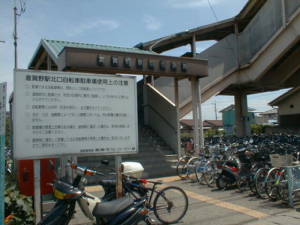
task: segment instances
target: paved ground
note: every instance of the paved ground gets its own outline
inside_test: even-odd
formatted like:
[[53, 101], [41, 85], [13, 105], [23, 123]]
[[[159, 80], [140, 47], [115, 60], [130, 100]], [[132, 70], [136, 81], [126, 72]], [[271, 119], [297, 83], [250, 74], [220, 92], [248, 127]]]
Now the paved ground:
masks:
[[[196, 224], [211, 225], [280, 225], [300, 225], [300, 203], [293, 210], [281, 202], [271, 202], [267, 200], [258, 199], [249, 192], [239, 193], [235, 190], [221, 191], [211, 188], [186, 181], [177, 180], [176, 176], [162, 179], [166, 182], [165, 185], [174, 185], [179, 186], [184, 189], [189, 197], [189, 209], [183, 220], [177, 224], [184, 225], [192, 225]], [[71, 224], [76, 225], [89, 224], [87, 219], [85, 219], [78, 208], [76, 215]], [[96, 186], [88, 187], [88, 191], [96, 195], [101, 195], [102, 193], [100, 188]]]

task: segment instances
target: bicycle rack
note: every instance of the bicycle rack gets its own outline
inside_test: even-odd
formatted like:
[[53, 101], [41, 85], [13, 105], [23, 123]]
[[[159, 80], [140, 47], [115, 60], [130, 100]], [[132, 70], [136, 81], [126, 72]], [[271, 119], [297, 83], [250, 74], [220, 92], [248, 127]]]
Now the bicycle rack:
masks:
[[296, 165], [298, 166], [288, 166], [286, 167], [288, 178], [288, 200], [289, 206], [293, 208], [294, 206], [294, 199], [295, 193], [300, 191], [300, 165]]

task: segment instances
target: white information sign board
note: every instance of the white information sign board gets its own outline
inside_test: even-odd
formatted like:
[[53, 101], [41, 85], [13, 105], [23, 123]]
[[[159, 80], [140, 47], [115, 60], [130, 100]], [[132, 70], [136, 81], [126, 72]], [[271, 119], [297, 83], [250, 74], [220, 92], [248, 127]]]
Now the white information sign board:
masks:
[[14, 156], [18, 159], [33, 159], [67, 155], [109, 155], [137, 153], [138, 149], [137, 95], [136, 94], [136, 82], [135, 77], [111, 75], [101, 75], [65, 72], [47, 71], [16, 70], [15, 75], [14, 100]]

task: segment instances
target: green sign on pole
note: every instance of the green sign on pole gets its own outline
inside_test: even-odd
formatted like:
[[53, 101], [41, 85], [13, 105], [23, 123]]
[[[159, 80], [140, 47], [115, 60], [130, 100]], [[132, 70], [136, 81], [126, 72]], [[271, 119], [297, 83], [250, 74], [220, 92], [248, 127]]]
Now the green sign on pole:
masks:
[[4, 198], [5, 178], [5, 131], [6, 111], [6, 83], [0, 83], [0, 224], [4, 224]]

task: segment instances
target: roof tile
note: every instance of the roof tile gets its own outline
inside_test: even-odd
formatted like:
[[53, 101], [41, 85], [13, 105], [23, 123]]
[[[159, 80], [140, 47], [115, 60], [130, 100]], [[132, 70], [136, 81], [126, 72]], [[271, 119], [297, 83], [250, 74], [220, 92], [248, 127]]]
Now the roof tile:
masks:
[[129, 53], [134, 53], [149, 54], [156, 55], [158, 54], [152, 51], [143, 50], [136, 48], [130, 48], [113, 46], [103, 45], [92, 44], [76, 42], [63, 41], [55, 40], [50, 40], [44, 39], [42, 40], [53, 52], [53, 53], [56, 57], [62, 52], [65, 47], [79, 48], [94, 49], [98, 50], [115, 51], [119, 51]]

